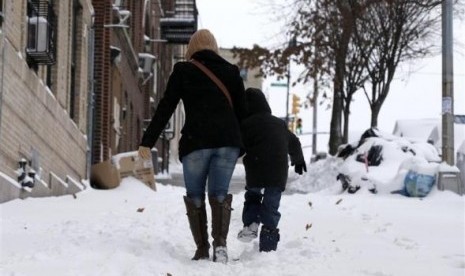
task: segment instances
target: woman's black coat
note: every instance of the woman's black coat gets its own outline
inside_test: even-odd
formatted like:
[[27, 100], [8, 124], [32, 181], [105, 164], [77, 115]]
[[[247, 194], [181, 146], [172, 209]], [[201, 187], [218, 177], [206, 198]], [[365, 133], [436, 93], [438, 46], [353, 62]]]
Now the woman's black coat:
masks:
[[242, 136], [246, 151], [243, 161], [246, 173], [246, 182], [248, 187], [279, 187], [283, 190], [285, 189], [288, 173], [288, 155], [290, 156], [292, 165], [303, 163], [304, 159], [299, 139], [293, 133], [288, 130], [284, 121], [272, 115], [271, 110], [262, 92], [257, 89], [250, 88], [246, 90], [247, 103], [249, 110], [249, 116], [241, 122], [241, 126]]
[[185, 112], [185, 123], [181, 131], [182, 136], [179, 142], [179, 159], [195, 150], [230, 146], [243, 148], [240, 132], [240, 120], [246, 116], [246, 107], [244, 85], [237, 66], [232, 65], [214, 52], [209, 50], [203, 50], [193, 54], [192, 58], [202, 63], [216, 75], [226, 86], [231, 96], [234, 106], [233, 110], [224, 94], [208, 76], [191, 62], [180, 62], [176, 63], [170, 76], [165, 93], [159, 104], [151, 121], [142, 138], [141, 146], [152, 148], [169, 120], [180, 100], [183, 101]]

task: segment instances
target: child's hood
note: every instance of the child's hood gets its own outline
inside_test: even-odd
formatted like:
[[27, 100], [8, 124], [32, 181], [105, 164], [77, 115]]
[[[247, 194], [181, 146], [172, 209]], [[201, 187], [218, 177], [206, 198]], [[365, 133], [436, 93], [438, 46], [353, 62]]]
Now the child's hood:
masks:
[[262, 91], [256, 88], [250, 88], [246, 89], [246, 95], [248, 106], [249, 111], [248, 114], [250, 116], [254, 114], [263, 113], [267, 113], [271, 114], [271, 109]]

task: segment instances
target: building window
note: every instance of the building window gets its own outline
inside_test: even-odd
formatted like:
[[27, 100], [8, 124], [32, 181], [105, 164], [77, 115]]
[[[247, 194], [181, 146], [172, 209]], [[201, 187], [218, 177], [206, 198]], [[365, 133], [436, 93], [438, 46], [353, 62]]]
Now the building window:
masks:
[[78, 66], [80, 49], [81, 48], [79, 39], [81, 35], [81, 28], [79, 28], [82, 20], [82, 7], [78, 0], [74, 0], [72, 7], [72, 18], [71, 49], [71, 74], [69, 102], [69, 112], [71, 119], [78, 123], [79, 119], [79, 105], [78, 90], [80, 89], [79, 84], [79, 70]]
[[[3, 0], [0, 0], [0, 28], [1, 30], [2, 29], [2, 24], [4, 19], [4, 15]], [[0, 32], [2, 31], [0, 30]]]
[[55, 15], [51, 3], [47, 0], [28, 0], [27, 4], [28, 28], [27, 44], [26, 51], [28, 63], [34, 67], [37, 65], [49, 65], [55, 63]]

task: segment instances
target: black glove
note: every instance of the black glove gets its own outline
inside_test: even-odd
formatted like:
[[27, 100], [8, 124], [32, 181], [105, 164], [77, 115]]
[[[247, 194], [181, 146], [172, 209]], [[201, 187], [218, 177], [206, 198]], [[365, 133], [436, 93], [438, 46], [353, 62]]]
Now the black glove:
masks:
[[303, 162], [301, 163], [295, 164], [295, 172], [300, 175], [302, 175], [304, 171], [307, 172], [307, 170], [305, 162]]

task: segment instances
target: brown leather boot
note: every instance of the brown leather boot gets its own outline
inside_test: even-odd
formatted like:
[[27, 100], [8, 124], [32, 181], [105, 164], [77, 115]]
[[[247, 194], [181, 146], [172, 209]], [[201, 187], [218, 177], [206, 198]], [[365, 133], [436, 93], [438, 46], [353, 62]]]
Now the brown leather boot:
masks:
[[203, 201], [200, 207], [196, 207], [194, 202], [186, 196], [184, 196], [184, 200], [186, 207], [188, 219], [191, 231], [195, 242], [197, 247], [195, 254], [192, 258], [192, 260], [209, 259], [209, 251], [210, 245], [208, 241], [207, 220], [206, 209], [205, 204]]
[[212, 234], [213, 240], [213, 261], [218, 262], [227, 263], [228, 259], [227, 250], [227, 242], [226, 244], [228, 234], [231, 215], [231, 211], [232, 195], [229, 193], [221, 204], [215, 197], [209, 197], [209, 201], [212, 211]]

